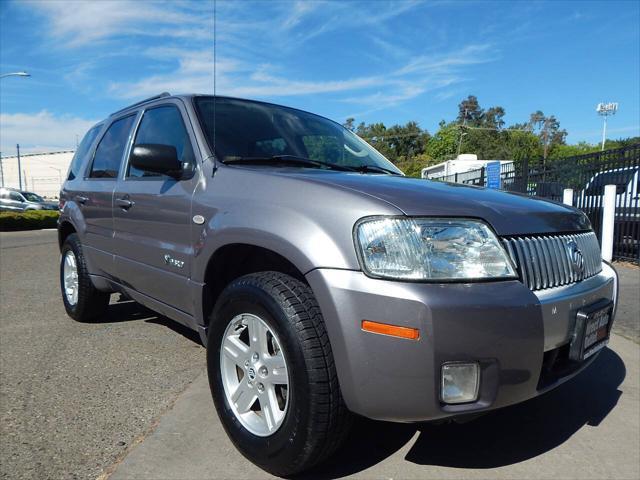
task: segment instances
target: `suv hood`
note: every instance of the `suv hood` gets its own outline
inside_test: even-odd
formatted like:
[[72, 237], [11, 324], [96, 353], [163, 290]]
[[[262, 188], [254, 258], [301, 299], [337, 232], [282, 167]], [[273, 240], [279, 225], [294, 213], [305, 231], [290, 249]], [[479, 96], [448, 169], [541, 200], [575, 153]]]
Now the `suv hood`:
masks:
[[555, 202], [491, 189], [390, 175], [370, 175], [335, 172], [289, 173], [284, 174], [303, 178], [307, 181], [345, 188], [375, 197], [391, 204], [409, 216], [430, 216], [478, 218], [487, 221], [501, 236], [582, 231], [591, 229], [589, 221], [581, 211]]

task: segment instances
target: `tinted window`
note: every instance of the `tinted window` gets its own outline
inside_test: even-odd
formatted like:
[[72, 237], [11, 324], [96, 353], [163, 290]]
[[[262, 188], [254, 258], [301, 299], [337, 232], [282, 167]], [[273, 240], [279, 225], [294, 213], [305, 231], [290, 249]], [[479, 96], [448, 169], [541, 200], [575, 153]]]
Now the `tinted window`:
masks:
[[[175, 147], [179, 160], [181, 161], [185, 170], [190, 169], [194, 161], [194, 156], [190, 140], [179, 110], [173, 106], [164, 106], [155, 108], [146, 111], [139, 126], [134, 145], [145, 144], [156, 144], [167, 145]], [[127, 175], [134, 178], [145, 177], [163, 177], [163, 175], [152, 172], [143, 171], [129, 165]]]
[[210, 145], [214, 148], [217, 156], [221, 161], [250, 157], [270, 157], [274, 155], [287, 155], [309, 158], [313, 160], [350, 167], [377, 166], [400, 173], [398, 169], [382, 155], [352, 132], [337, 124], [324, 118], [298, 110], [265, 103], [226, 98], [196, 97], [195, 102], [199, 118]]
[[17, 201], [19, 202], [23, 202], [24, 200], [22, 196], [16, 192], [10, 192], [9, 195], [11, 200]]
[[90, 178], [116, 178], [118, 174], [121, 160], [130, 130], [135, 116], [131, 115], [113, 123], [102, 138], [96, 150], [93, 163], [90, 174]]
[[83, 165], [91, 146], [92, 145], [102, 126], [98, 126], [94, 127], [87, 132], [83, 138], [75, 153], [69, 168], [68, 179], [72, 180], [78, 176], [81, 166]]
[[44, 202], [44, 199], [40, 196], [34, 193], [30, 192], [22, 192], [22, 194], [26, 199], [27, 201], [34, 202]]

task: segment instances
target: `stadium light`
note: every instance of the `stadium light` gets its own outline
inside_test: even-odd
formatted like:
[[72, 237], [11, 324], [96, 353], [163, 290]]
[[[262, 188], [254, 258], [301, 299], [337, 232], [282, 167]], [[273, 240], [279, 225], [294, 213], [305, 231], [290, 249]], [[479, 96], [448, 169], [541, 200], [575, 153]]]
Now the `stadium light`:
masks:
[[606, 135], [607, 121], [608, 116], [613, 115], [617, 112], [618, 108], [618, 102], [613, 102], [605, 103], [601, 102], [596, 106], [596, 110], [599, 115], [604, 117], [603, 132], [602, 139], [602, 143], [601, 150], [604, 151]]

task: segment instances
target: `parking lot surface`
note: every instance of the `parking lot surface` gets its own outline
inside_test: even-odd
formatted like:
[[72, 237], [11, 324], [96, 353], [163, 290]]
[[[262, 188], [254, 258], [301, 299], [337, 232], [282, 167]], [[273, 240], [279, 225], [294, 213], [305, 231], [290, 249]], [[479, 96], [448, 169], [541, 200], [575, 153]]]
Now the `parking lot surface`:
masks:
[[66, 478], [93, 479], [119, 459], [136, 440], [153, 426], [154, 422], [202, 370], [205, 351], [190, 331], [131, 302], [113, 305], [105, 318], [94, 324], [78, 324], [66, 315], [59, 293], [57, 232], [53, 231], [0, 233], [0, 479], [55, 479]]
[[[0, 233], [0, 478], [158, 479], [261, 478], [268, 476], [238, 454], [226, 437], [214, 411], [204, 370], [204, 351], [196, 335], [173, 322], [130, 302], [122, 302], [114, 294], [109, 314], [97, 324], [78, 324], [65, 315], [58, 288], [58, 254], [55, 231]], [[610, 346], [581, 376], [550, 393], [520, 405], [494, 412], [467, 424], [423, 425], [398, 425], [359, 419], [346, 447], [325, 466], [309, 474], [309, 478], [603, 478], [640, 478], [640, 350], [638, 339], [640, 269], [621, 267], [621, 305]]]

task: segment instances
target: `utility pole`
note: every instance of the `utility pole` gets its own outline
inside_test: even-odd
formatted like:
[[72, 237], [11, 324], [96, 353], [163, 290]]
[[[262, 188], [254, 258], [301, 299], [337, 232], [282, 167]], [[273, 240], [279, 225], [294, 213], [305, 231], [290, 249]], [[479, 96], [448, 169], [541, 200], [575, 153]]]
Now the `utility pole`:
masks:
[[21, 165], [20, 148], [19, 144], [16, 145], [17, 149], [17, 157], [18, 165], [19, 183], [19, 187], [21, 191], [22, 189], [22, 172]]
[[467, 134], [464, 131], [464, 130], [466, 126], [467, 113], [467, 109], [465, 109], [463, 119], [463, 123], [461, 127], [460, 135], [459, 140], [457, 152], [457, 157], [459, 157], [460, 156], [462, 140], [463, 136]]
[[601, 151], [604, 151], [605, 145], [606, 136], [607, 120], [608, 116], [613, 115], [617, 112], [618, 106], [618, 102], [614, 102], [604, 103], [602, 102], [597, 105], [596, 110], [599, 115], [604, 117], [602, 138]]
[[4, 177], [2, 161], [2, 155], [0, 151], [0, 172], [1, 182], [1, 186], [4, 187]]

